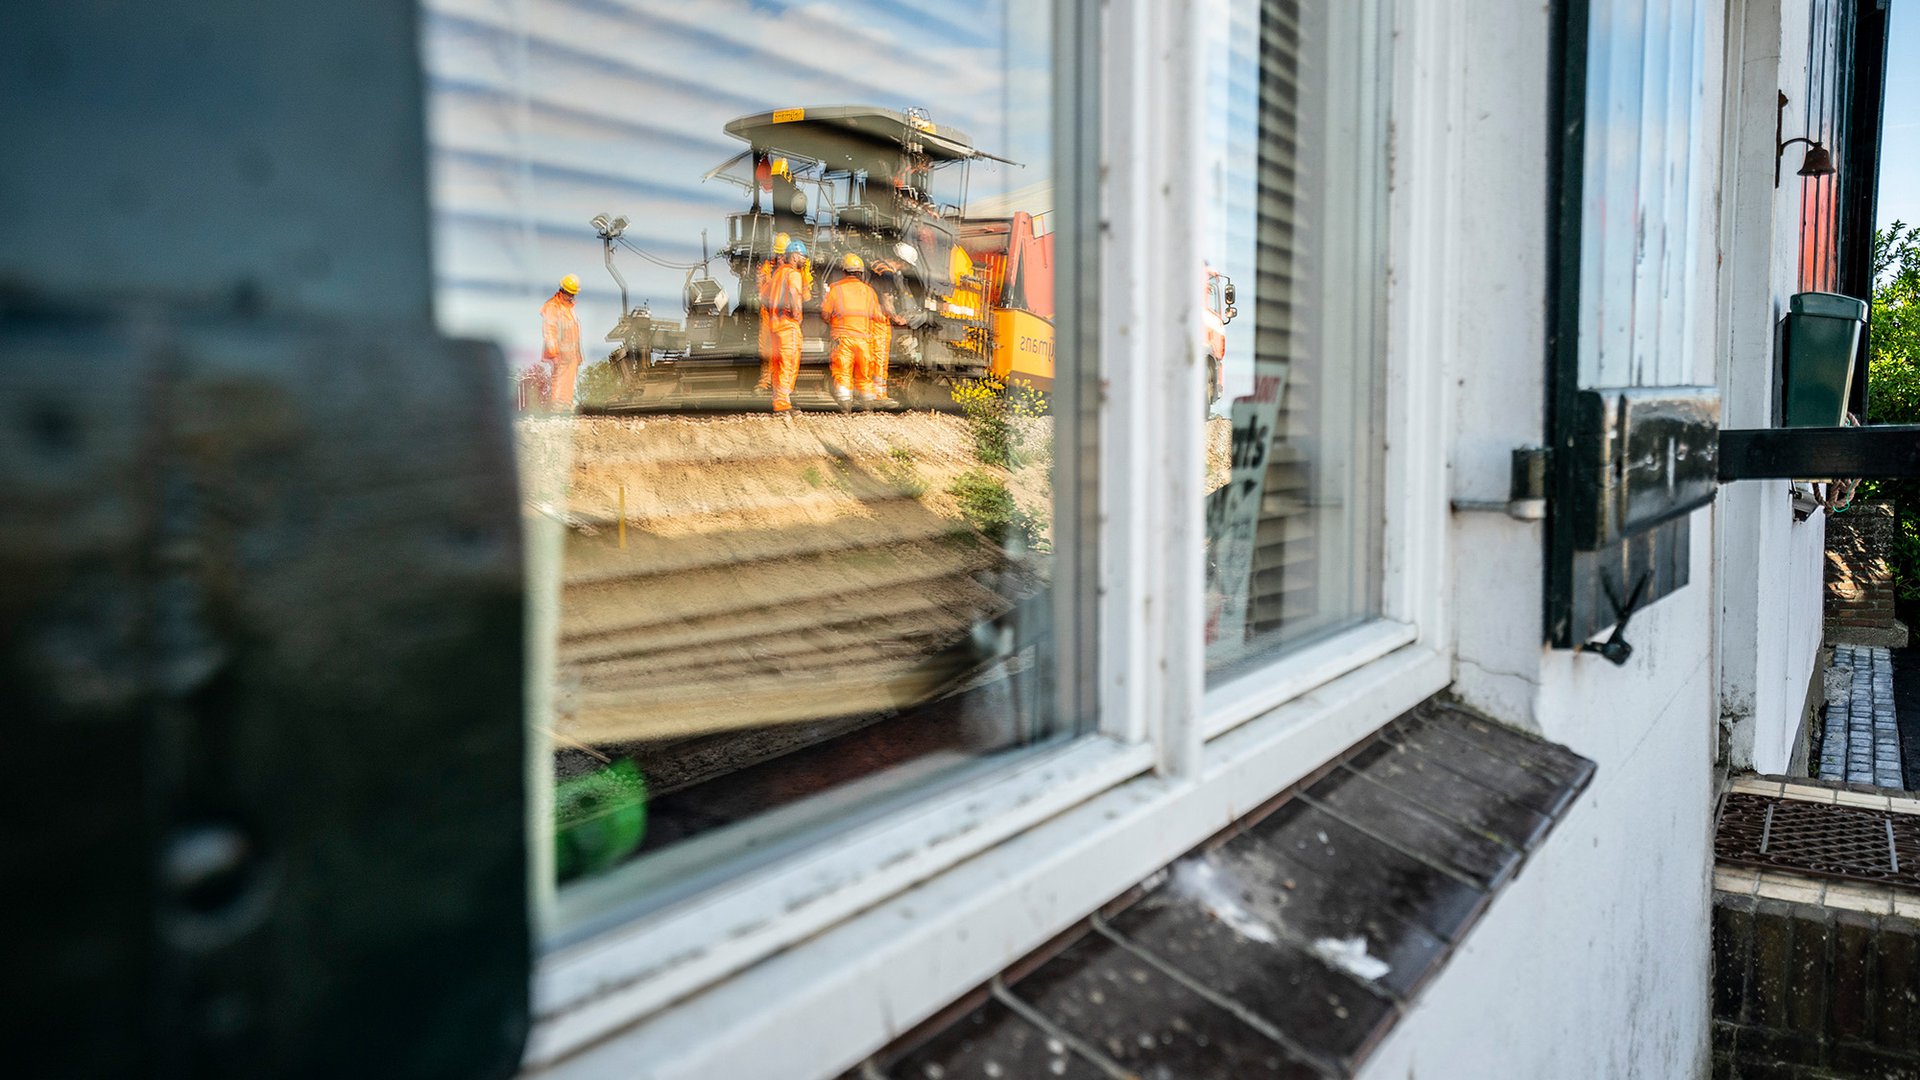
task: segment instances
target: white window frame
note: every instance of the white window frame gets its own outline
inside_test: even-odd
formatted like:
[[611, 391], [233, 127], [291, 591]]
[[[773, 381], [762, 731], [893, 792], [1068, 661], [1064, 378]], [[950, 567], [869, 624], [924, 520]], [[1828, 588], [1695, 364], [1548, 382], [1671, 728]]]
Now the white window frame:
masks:
[[1099, 262], [1104, 283], [1097, 335], [1101, 365], [1098, 732], [947, 792], [698, 896], [539, 957], [527, 1066], [565, 1076], [683, 1078], [835, 1075], [1281, 791], [1451, 680], [1452, 646], [1446, 615], [1448, 299], [1462, 14], [1453, 6], [1381, 0], [1392, 22], [1385, 418], [1384, 615], [1208, 692], [1203, 649], [1203, 333], [1198, 305], [1154, 302], [1193, 294], [1201, 263], [1203, 167], [1204, 31], [1200, 0], [1107, 0], [1101, 11]]

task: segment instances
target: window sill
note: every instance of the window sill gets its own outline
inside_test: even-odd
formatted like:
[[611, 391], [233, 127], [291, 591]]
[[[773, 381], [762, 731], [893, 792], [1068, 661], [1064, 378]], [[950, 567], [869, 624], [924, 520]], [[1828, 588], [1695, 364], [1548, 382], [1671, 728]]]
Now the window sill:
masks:
[[1267, 665], [1208, 689], [1204, 701], [1206, 738], [1217, 736], [1338, 676], [1415, 642], [1418, 636], [1415, 627], [1406, 623], [1380, 619], [1333, 634], [1324, 640], [1306, 646]]
[[1229, 837], [1189, 855], [1089, 922], [1085, 933], [995, 979], [980, 1004], [914, 1033], [861, 1069], [866, 1078], [978, 1075], [983, 1062], [1018, 1062], [1016, 1074], [1350, 1077], [1446, 962], [1490, 903], [1591, 781], [1594, 764], [1561, 747], [1513, 732], [1452, 706], [1429, 702], [1384, 728], [1308, 785], [1238, 825]]
[[548, 952], [537, 964], [533, 989], [535, 1024], [524, 1059], [529, 1066], [551, 1062], [627, 1024], [935, 874], [1008, 837], [1151, 768], [1153, 748], [1091, 737], [1035, 754], [1032, 759], [917, 804], [912, 809], [660, 911]]
[[[527, 1060], [560, 1077], [626, 1076], [643, 1066], [651, 1080], [757, 1076], [831, 1076], [925, 1019], [1204, 841], [1447, 684], [1451, 664], [1444, 652], [1410, 646], [1389, 654], [1235, 729], [1208, 746], [1197, 783], [1143, 775], [1077, 805], [1062, 807], [1017, 835], [983, 822], [973, 857], [897, 895], [898, 881], [855, 883], [759, 929], [751, 946], [734, 939], [696, 956], [674, 937], [719, 916], [712, 905], [549, 957], [535, 984], [539, 1021]], [[795, 945], [693, 996], [686, 995], [740, 967], [742, 954], [764, 955], [771, 933]], [[651, 960], [679, 953], [681, 962]]]

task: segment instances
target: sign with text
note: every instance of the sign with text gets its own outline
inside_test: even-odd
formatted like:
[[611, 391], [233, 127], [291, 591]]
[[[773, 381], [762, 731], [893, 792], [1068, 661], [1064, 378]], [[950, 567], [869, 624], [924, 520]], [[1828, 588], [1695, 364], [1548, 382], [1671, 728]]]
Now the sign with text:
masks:
[[1210, 664], [1235, 655], [1244, 647], [1247, 635], [1249, 594], [1269, 455], [1288, 372], [1287, 363], [1266, 363], [1258, 365], [1253, 394], [1234, 399], [1231, 406], [1231, 468], [1228, 482], [1208, 496], [1206, 515], [1208, 544], [1206, 594], [1207, 598], [1206, 647]]

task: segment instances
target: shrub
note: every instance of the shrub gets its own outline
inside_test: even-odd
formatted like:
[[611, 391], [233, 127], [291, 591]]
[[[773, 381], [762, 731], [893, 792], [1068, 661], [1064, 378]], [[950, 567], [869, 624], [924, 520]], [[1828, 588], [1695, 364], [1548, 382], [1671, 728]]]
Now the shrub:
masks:
[[1027, 548], [1038, 550], [1044, 548], [1045, 522], [1019, 507], [1012, 494], [1001, 480], [983, 469], [972, 469], [956, 478], [947, 490], [955, 497], [964, 519], [996, 543], [1005, 546], [1010, 538], [1017, 537]]
[[[1895, 221], [1888, 229], [1875, 232], [1874, 276], [1868, 373], [1868, 422], [1879, 424], [1920, 424], [1920, 229]], [[1892, 502], [1896, 518], [1889, 563], [1897, 596], [1904, 600], [1920, 600], [1920, 480], [1863, 481], [1858, 498]]]
[[575, 399], [580, 406], [589, 407], [602, 406], [626, 397], [628, 392], [620, 372], [610, 361], [601, 361], [585, 365], [579, 373]]
[[977, 456], [985, 464], [1012, 469], [1026, 463], [1032, 455], [1024, 452], [1025, 428], [1017, 422], [1045, 415], [1049, 406], [1045, 394], [1020, 380], [1005, 382], [990, 377], [960, 381], [951, 391], [953, 399], [969, 422]]

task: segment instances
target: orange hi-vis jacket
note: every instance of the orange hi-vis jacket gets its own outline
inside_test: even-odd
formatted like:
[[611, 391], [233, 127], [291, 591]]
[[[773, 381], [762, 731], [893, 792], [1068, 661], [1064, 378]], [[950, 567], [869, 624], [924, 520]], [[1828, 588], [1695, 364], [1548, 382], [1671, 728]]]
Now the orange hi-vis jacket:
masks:
[[[771, 283], [776, 272], [785, 266], [775, 259], [762, 260], [759, 268], [756, 286], [763, 309], [770, 301]], [[803, 299], [810, 299], [812, 294], [813, 275], [811, 265], [804, 265], [800, 270], [802, 278], [802, 291]]]
[[773, 273], [766, 286], [767, 298], [762, 314], [776, 330], [786, 326], [798, 327], [806, 297], [806, 290], [801, 272], [796, 268], [789, 266], [782, 266]]
[[762, 378], [766, 379], [773, 352], [770, 323], [766, 315], [766, 310], [770, 304], [770, 292], [773, 279], [780, 266], [773, 259], [766, 259], [760, 264], [755, 286], [758, 297], [760, 314], [758, 333], [758, 342], [762, 365]]
[[770, 299], [770, 291], [774, 275], [781, 267], [772, 259], [762, 261], [759, 267], [756, 286], [760, 304], [763, 309], [768, 306]]
[[872, 340], [876, 324], [886, 322], [887, 316], [876, 293], [868, 284], [856, 277], [849, 275], [830, 285], [820, 311], [836, 338], [846, 336]]
[[541, 314], [543, 325], [543, 345], [542, 358], [550, 361], [579, 363], [581, 359], [580, 344], [580, 329], [573, 301], [557, 293], [542, 305]]
[[542, 305], [543, 339], [542, 358], [552, 366], [551, 384], [547, 403], [571, 408], [575, 391], [575, 383], [582, 360], [580, 345], [580, 328], [573, 299], [563, 292], [558, 292]]

